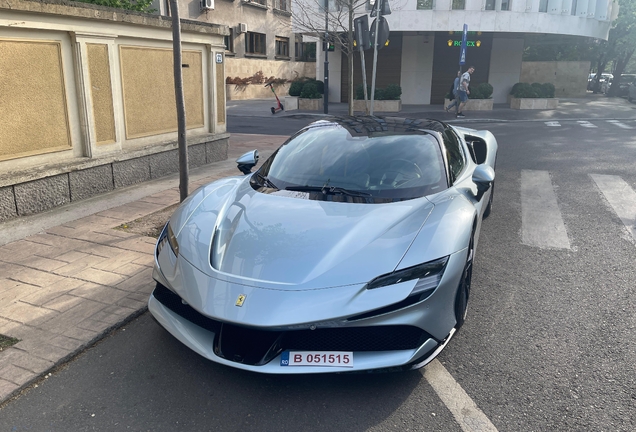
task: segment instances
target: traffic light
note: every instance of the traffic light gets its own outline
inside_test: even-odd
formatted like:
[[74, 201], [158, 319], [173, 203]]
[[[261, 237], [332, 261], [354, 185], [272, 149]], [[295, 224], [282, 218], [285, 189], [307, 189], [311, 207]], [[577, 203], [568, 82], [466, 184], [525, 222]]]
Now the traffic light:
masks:
[[324, 52], [325, 50], [331, 52], [335, 51], [335, 43], [331, 40], [330, 40], [325, 43], [324, 40], [322, 46]]

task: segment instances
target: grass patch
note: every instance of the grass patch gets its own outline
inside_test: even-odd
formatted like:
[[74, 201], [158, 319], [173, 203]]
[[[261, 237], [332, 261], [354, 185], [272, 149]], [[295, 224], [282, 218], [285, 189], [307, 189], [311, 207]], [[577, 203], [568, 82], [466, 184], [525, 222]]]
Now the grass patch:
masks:
[[0, 352], [7, 348], [12, 346], [21, 341], [18, 339], [6, 336], [0, 334]]
[[151, 214], [120, 225], [113, 229], [139, 234], [145, 236], [156, 238], [160, 235], [161, 231], [172, 214], [180, 204], [176, 204]]

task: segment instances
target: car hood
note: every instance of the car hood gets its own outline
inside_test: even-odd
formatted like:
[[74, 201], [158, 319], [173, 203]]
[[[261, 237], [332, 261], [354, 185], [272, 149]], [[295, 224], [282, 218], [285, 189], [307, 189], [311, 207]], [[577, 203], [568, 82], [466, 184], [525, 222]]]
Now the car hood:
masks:
[[282, 191], [268, 194], [252, 190], [247, 177], [240, 181], [224, 184], [201, 194], [205, 197], [189, 215], [179, 215], [176, 220], [185, 221], [177, 236], [180, 256], [211, 277], [245, 285], [287, 290], [314, 289], [364, 283], [380, 275], [394, 271], [435, 206], [425, 198], [382, 204], [365, 204], [309, 200], [307, 193]]

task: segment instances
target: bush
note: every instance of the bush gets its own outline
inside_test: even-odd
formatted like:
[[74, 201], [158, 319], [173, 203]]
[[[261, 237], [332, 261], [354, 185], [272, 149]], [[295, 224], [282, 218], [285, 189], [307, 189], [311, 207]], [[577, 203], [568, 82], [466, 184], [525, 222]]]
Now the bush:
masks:
[[523, 85], [524, 83], [519, 82], [519, 83], [514, 84], [510, 92], [508, 93], [511, 95], [513, 95], [518, 91], [519, 87]]
[[401, 87], [399, 85], [395, 84], [389, 84], [384, 91], [384, 95], [385, 99], [383, 100], [399, 100], [402, 93]]
[[517, 83], [521, 85], [514, 85], [517, 87], [515, 91], [512, 96], [516, 98], [535, 98], [539, 97], [536, 91], [530, 84], [526, 83]]
[[535, 91], [538, 96], [537, 97], [541, 98], [545, 97], [543, 94], [543, 89], [542, 84], [535, 82], [531, 84], [532, 89]]
[[324, 94], [324, 82], [319, 80], [314, 80], [310, 82], [312, 82], [316, 84], [318, 93], [323, 94]]
[[516, 83], [513, 87], [510, 93], [513, 97], [518, 98], [555, 98], [555, 86], [550, 83], [534, 83], [530, 84], [526, 83]]
[[470, 89], [470, 99], [489, 99], [493, 92], [493, 86], [488, 83], [482, 83]]
[[554, 98], [555, 96], [555, 86], [551, 83], [544, 83], [542, 85], [544, 97], [549, 98]]
[[288, 92], [290, 96], [300, 96], [304, 83], [300, 81], [293, 81], [291, 84]]
[[322, 97], [320, 93], [318, 92], [316, 84], [312, 82], [308, 82], [303, 85], [302, 90], [300, 96], [300, 98], [309, 99], [318, 99]]
[[[380, 88], [376, 88], [374, 98], [374, 100], [399, 100], [402, 93], [401, 87], [396, 84], [391, 84], [384, 89]], [[356, 87], [354, 99], [359, 100], [364, 100], [364, 92], [363, 85], [361, 84]], [[370, 86], [367, 86], [367, 96], [370, 100], [371, 95], [371, 91]]]

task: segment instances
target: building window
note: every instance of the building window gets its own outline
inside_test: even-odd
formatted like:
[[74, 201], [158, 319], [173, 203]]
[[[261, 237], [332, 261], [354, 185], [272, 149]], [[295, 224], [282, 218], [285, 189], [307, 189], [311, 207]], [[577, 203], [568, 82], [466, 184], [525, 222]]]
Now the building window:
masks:
[[264, 34], [252, 32], [247, 32], [245, 38], [245, 52], [249, 54], [259, 54], [266, 55], [266, 35]]
[[465, 8], [465, 0], [452, 0], [452, 9], [455, 10], [464, 10]]
[[225, 50], [229, 52], [234, 52], [234, 29], [230, 28], [229, 30], [230, 34], [229, 35], [224, 37]]
[[485, 6], [485, 10], [495, 10], [495, 0], [486, 0]]
[[291, 12], [290, 4], [290, 0], [274, 0], [274, 8], [280, 10]]
[[281, 37], [276, 36], [275, 47], [275, 56], [289, 57], [289, 38]]
[[248, 0], [251, 2], [257, 3], [262, 5], [267, 6], [267, 0]]
[[432, 10], [433, 8], [433, 0], [417, 0], [417, 9], [420, 10]]
[[316, 42], [309, 42], [295, 41], [295, 60], [297, 61], [312, 62], [316, 62]]
[[508, 11], [510, 10], [510, 6], [511, 0], [502, 0], [501, 5], [501, 10], [504, 11]]
[[539, 5], [539, 12], [547, 12], [548, 6], [548, 0], [540, 0]]
[[577, 0], [572, 0], [571, 15], [576, 15], [577, 13]]

